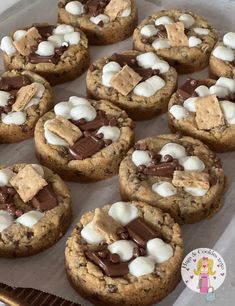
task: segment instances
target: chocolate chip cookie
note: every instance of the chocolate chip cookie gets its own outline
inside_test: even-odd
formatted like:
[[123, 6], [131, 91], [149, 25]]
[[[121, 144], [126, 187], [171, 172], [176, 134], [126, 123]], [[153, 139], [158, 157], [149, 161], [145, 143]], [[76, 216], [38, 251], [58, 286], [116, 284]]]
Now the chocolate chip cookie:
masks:
[[83, 73], [89, 64], [88, 42], [84, 33], [80, 30], [70, 25], [62, 24], [55, 25], [41, 24], [33, 24], [32, 26], [23, 29], [19, 29], [2, 38], [0, 47], [3, 52], [3, 57], [5, 68], [9, 70], [14, 69], [22, 70], [23, 69], [38, 73], [49, 81], [51, 85], [54, 85], [73, 80]]
[[18, 164], [8, 167], [1, 167], [0, 172], [0, 257], [14, 257], [29, 256], [40, 252], [56, 243], [66, 231], [70, 223], [71, 217], [71, 205], [70, 194], [68, 189], [59, 176], [55, 174], [49, 169], [36, 164]]
[[191, 12], [175, 9], [167, 10], [159, 11], [142, 21], [134, 31], [133, 39], [134, 49], [147, 52], [154, 52], [169, 62], [169, 64], [175, 67], [180, 74], [189, 73], [205, 68], [208, 64], [210, 54], [217, 40], [217, 34], [214, 28], [204, 19], [202, 17]]
[[90, 44], [95, 45], [105, 45], [115, 43], [123, 40], [131, 36], [137, 23], [137, 9], [135, 0], [81, 0], [79, 1], [59, 0], [59, 9], [58, 18], [59, 22], [71, 25], [82, 29], [87, 36]]
[[132, 120], [127, 117], [126, 113], [107, 101], [102, 100], [98, 101], [72, 96], [68, 102], [62, 102], [56, 105], [53, 111], [46, 113], [39, 121], [35, 130], [35, 137], [36, 153], [38, 158], [41, 163], [49, 167], [66, 179], [74, 181], [95, 181], [107, 178], [117, 173], [119, 165], [126, 153], [133, 144], [134, 136], [134, 124]]
[[179, 223], [195, 223], [216, 213], [221, 207], [221, 198], [224, 192], [225, 178], [221, 163], [214, 153], [200, 141], [189, 137], [181, 137], [178, 135], [159, 135], [161, 136], [150, 137], [139, 141], [135, 144], [134, 148], [129, 151], [126, 157], [122, 162], [119, 169], [119, 176], [120, 190], [123, 200], [135, 200], [144, 201], [169, 213]]
[[168, 295], [176, 286], [180, 278], [180, 269], [183, 253], [183, 244], [180, 228], [168, 214], [143, 202], [131, 201], [133, 202], [117, 202], [111, 205], [107, 205], [102, 208], [98, 208], [83, 215], [66, 244], [65, 255], [66, 267], [68, 278], [75, 289], [80, 294], [91, 301], [96, 305], [113, 305], [140, 306], [151, 305], [158, 302]]
[[165, 112], [170, 98], [175, 89], [177, 82], [177, 75], [176, 70], [165, 61], [152, 52], [141, 53], [136, 51], [128, 51], [118, 54], [116, 53], [111, 56], [97, 59], [90, 67], [87, 73], [87, 90], [88, 96], [98, 99], [104, 99], [109, 100], [122, 109], [124, 109], [131, 118], [135, 120], [141, 120], [153, 117], [160, 113]]
[[7, 71], [1, 74], [0, 79], [0, 143], [9, 143], [21, 141], [32, 137], [36, 123], [41, 116], [51, 109], [53, 105], [52, 96], [52, 91], [49, 83], [42, 77], [32, 72], [12, 70], [13, 71]]

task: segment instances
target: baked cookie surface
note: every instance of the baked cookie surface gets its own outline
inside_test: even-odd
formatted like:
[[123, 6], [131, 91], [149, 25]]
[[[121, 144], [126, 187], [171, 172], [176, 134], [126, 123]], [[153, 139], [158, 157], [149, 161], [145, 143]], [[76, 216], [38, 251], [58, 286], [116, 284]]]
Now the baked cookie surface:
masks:
[[23, 29], [19, 29], [2, 38], [0, 47], [3, 52], [3, 59], [5, 68], [9, 70], [14, 69], [22, 70], [22, 69], [35, 72], [46, 78], [51, 85], [54, 85], [73, 80], [83, 73], [89, 64], [88, 42], [84, 33], [80, 30], [65, 24], [52, 25], [46, 24], [33, 24], [32, 26]]
[[70, 194], [66, 186], [59, 176], [55, 174], [49, 169], [36, 164], [18, 164], [8, 167], [1, 167], [0, 174], [0, 257], [14, 257], [29, 256], [40, 252], [56, 243], [66, 231], [70, 223], [71, 217], [71, 205]]
[[30, 71], [22, 71], [10, 70], [12, 71], [7, 71], [1, 74], [0, 79], [0, 143], [9, 143], [21, 141], [29, 138], [33, 136], [34, 130], [36, 123], [40, 117], [52, 108], [53, 104], [52, 90], [49, 83], [42, 77]]
[[59, 7], [58, 19], [60, 23], [66, 23], [82, 29], [87, 36], [90, 44], [95, 45], [105, 45], [115, 43], [123, 40], [131, 36], [137, 23], [137, 9], [135, 0], [121, 0], [123, 1], [115, 0], [84, 0], [76, 1], [60, 0], [58, 5]]
[[141, 53], [136, 51], [127, 51], [122, 53], [98, 59], [91, 65], [87, 73], [87, 90], [88, 96], [98, 99], [105, 99], [110, 101], [122, 109], [124, 109], [132, 119], [137, 120], [147, 119], [166, 111], [170, 97], [174, 91], [177, 83], [177, 74], [175, 69], [152, 52]]
[[122, 162], [119, 169], [119, 176], [120, 190], [123, 200], [137, 200], [144, 201], [169, 213], [179, 223], [194, 223], [199, 221], [212, 215], [220, 209], [221, 205], [221, 198], [224, 192], [225, 178], [223, 170], [220, 161], [212, 151], [200, 141], [189, 137], [182, 137], [175, 135], [162, 135], [151, 137], [138, 141], [133, 149], [129, 151], [126, 157]]
[[160, 209], [154, 208], [143, 202], [131, 201], [133, 202], [119, 202], [96, 209], [83, 215], [66, 244], [65, 254], [66, 268], [68, 277], [75, 290], [96, 305], [116, 305], [139, 306], [152, 305], [167, 296], [176, 286], [180, 278], [180, 269], [183, 253], [183, 244], [180, 228], [167, 213], [163, 213]]
[[66, 179], [76, 181], [95, 181], [107, 178], [117, 173], [119, 165], [126, 153], [132, 145], [134, 140], [134, 124], [132, 120], [127, 117], [126, 113], [107, 101], [102, 100], [98, 101], [72, 96], [68, 102], [61, 102], [54, 107], [54, 110], [44, 115], [38, 123], [35, 130], [35, 136], [36, 154], [41, 163], [48, 166]]
[[173, 94], [168, 107], [168, 118], [169, 126], [174, 132], [177, 131], [183, 134], [194, 137], [199, 139], [209, 146], [213, 151], [222, 152], [233, 150], [235, 149], [235, 80], [224, 77], [221, 77], [216, 81], [209, 79], [201, 80], [189, 79]]
[[205, 19], [191, 12], [175, 9], [170, 10], [165, 10], [154, 13], [154, 14], [141, 22], [135, 30], [133, 36], [133, 43], [134, 49], [144, 52], [152, 51], [170, 63], [170, 65], [174, 66], [179, 73], [190, 73], [205, 68], [208, 64], [210, 54], [217, 40], [217, 34], [215, 30]]

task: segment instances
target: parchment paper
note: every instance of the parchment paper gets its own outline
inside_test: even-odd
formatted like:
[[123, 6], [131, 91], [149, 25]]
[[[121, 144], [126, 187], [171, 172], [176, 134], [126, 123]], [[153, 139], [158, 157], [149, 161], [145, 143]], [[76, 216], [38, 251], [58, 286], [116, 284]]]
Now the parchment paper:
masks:
[[[12, 286], [36, 288], [85, 305], [91, 305], [85, 300], [80, 298], [70, 286], [66, 279], [64, 267], [64, 249], [66, 240], [72, 229], [83, 213], [95, 207], [99, 207], [105, 204], [120, 200], [118, 188], [118, 179], [115, 177], [105, 181], [90, 184], [68, 183], [72, 193], [74, 218], [70, 228], [65, 236], [54, 246], [40, 254], [27, 258], [10, 260], [0, 259], [0, 281]], [[221, 211], [211, 219], [192, 225], [186, 225], [182, 227], [185, 244], [185, 254], [198, 247], [206, 247], [215, 249], [223, 256], [227, 265], [227, 277], [222, 287], [217, 291], [216, 300], [212, 305], [222, 306], [234, 305], [235, 293], [234, 287], [235, 279], [235, 264], [234, 260], [235, 250], [235, 207], [234, 203], [235, 193], [235, 172], [234, 161], [235, 153], [221, 154], [225, 172], [228, 178], [228, 188], [224, 198], [224, 205]], [[235, 1], [191, 0], [174, 1], [168, 0], [163, 1], [151, 0], [152, 3], [142, 0], [137, 0], [139, 8], [139, 21], [159, 9], [176, 7], [189, 9], [204, 16], [219, 30], [221, 35], [226, 31], [232, 31], [235, 27], [234, 13]], [[37, 22], [56, 22], [56, 0], [24, 0], [0, 16], [1, 37], [11, 30]], [[0, 164], [9, 164], [21, 162], [37, 162], [34, 153], [34, 144], [33, 139], [16, 144], [0, 145]], [[165, 306], [173, 305], [177, 306], [186, 305], [207, 305], [202, 296], [191, 291], [181, 281], [176, 290], [158, 305]], [[157, 134], [169, 132], [165, 114], [154, 119], [136, 124], [136, 139]], [[75, 81], [54, 87], [56, 102], [66, 101], [70, 95], [85, 95], [85, 74]], [[114, 45], [102, 47], [91, 47], [91, 60], [101, 56], [132, 48], [132, 39]], [[206, 70], [195, 74], [195, 77], [208, 75]], [[180, 77], [180, 83], [187, 77]]]

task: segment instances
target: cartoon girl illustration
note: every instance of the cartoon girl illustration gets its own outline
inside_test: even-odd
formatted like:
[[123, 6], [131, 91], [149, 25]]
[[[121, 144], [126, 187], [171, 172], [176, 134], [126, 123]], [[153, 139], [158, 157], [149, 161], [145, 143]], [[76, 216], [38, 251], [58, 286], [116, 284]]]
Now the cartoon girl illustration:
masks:
[[198, 287], [200, 289], [200, 293], [202, 294], [206, 294], [208, 291], [209, 286], [210, 288], [210, 280], [209, 276], [213, 276], [217, 272], [213, 271], [213, 267], [214, 263], [213, 259], [209, 259], [208, 257], [204, 257], [200, 259], [199, 259], [197, 263], [197, 269], [194, 269], [194, 274], [199, 276], [199, 280]]

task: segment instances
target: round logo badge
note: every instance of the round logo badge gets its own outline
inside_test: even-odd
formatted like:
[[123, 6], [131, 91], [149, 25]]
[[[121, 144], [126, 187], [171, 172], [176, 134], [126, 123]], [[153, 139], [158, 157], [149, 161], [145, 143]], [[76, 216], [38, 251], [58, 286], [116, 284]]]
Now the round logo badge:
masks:
[[202, 294], [206, 294], [207, 296], [212, 298], [214, 291], [220, 287], [224, 281], [226, 276], [226, 265], [223, 258], [219, 253], [212, 249], [206, 248], [198, 248], [189, 253], [184, 259], [182, 263], [181, 269], [181, 273], [183, 280], [187, 287], [196, 292]]

